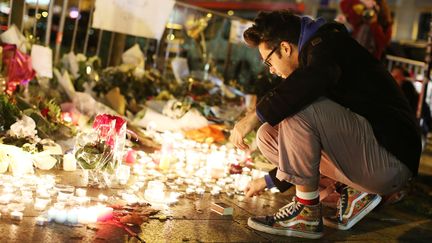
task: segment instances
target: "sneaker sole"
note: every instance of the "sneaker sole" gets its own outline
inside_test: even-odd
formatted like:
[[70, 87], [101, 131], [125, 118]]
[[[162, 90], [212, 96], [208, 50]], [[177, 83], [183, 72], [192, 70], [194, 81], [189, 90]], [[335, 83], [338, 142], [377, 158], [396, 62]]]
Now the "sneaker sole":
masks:
[[277, 229], [257, 223], [249, 218], [247, 223], [249, 227], [256, 230], [267, 233], [285, 236], [289, 236], [303, 238], [313, 239], [317, 239], [322, 238], [323, 234], [322, 232], [318, 233], [310, 233], [306, 232], [282, 229]]
[[370, 204], [366, 206], [362, 212], [361, 212], [345, 225], [341, 224], [339, 224], [325, 217], [324, 216], [323, 222], [324, 220], [324, 225], [341, 230], [348, 230], [351, 228], [363, 218], [377, 206], [380, 202], [382, 198], [378, 195], [376, 195], [375, 199], [369, 203]]

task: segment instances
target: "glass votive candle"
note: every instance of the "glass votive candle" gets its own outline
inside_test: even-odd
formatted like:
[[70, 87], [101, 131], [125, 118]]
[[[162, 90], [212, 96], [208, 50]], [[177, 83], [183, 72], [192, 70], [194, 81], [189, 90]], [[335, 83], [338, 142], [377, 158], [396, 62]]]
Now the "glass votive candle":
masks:
[[57, 196], [57, 200], [60, 201], [66, 201], [70, 199], [72, 195], [71, 193], [67, 193], [59, 191]]
[[50, 200], [49, 199], [37, 198], [35, 200], [34, 209], [38, 211], [41, 211], [45, 210]]
[[36, 225], [43, 226], [47, 224], [48, 222], [48, 218], [47, 218], [44, 216], [39, 216], [35, 218]]
[[121, 165], [117, 168], [116, 172], [117, 180], [118, 180], [120, 185], [126, 185], [129, 179], [130, 175], [130, 167], [126, 165]]
[[63, 170], [68, 171], [75, 171], [77, 167], [77, 162], [74, 154], [70, 153], [66, 153], [63, 157]]
[[108, 196], [107, 196], [103, 194], [99, 194], [98, 199], [100, 200], [98, 201], [104, 202], [108, 200]]
[[76, 196], [81, 197], [85, 197], [87, 192], [87, 191], [86, 189], [78, 188], [76, 190]]
[[12, 211], [10, 215], [13, 220], [16, 220], [21, 221], [23, 218], [23, 213], [18, 211]]
[[12, 200], [13, 196], [13, 195], [9, 193], [7, 194], [0, 195], [0, 204], [7, 204]]
[[188, 187], [186, 190], [186, 194], [190, 195], [191, 194], [195, 193], [195, 188]]

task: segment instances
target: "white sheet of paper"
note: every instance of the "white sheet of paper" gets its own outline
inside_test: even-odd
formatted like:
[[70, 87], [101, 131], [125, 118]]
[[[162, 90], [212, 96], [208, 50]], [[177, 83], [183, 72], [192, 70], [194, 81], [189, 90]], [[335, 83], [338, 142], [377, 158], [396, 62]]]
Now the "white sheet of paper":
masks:
[[21, 33], [15, 25], [11, 25], [8, 29], [0, 35], [0, 38], [3, 43], [11, 44], [15, 44], [20, 51], [24, 53], [28, 52], [27, 51], [26, 46], [25, 44], [26, 40], [25, 36]]
[[53, 77], [52, 64], [52, 50], [48, 47], [46, 47], [34, 44], [32, 47], [31, 52], [32, 67], [36, 72], [39, 77], [44, 77], [51, 78]]
[[122, 62], [125, 64], [132, 64], [132, 65], [144, 68], [144, 55], [140, 48], [141, 47], [137, 44], [134, 45], [123, 53], [122, 56]]
[[253, 22], [249, 21], [231, 20], [231, 26], [230, 31], [229, 42], [236, 44], [243, 43], [244, 43], [243, 34], [245, 30], [253, 25]]
[[186, 58], [174, 57], [171, 62], [172, 68], [175, 78], [178, 83], [183, 83], [183, 82], [182, 78], [188, 76], [189, 74], [189, 69], [188, 65], [187, 60]]
[[105, 30], [149, 38], [160, 39], [167, 23], [175, 2], [174, 0], [96, 0], [94, 16], [92, 27]]

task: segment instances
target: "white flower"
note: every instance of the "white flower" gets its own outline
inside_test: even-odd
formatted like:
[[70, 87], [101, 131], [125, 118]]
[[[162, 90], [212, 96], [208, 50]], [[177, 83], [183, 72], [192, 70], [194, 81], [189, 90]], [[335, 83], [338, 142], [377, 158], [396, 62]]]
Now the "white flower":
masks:
[[36, 124], [33, 119], [25, 115], [23, 115], [22, 119], [11, 125], [9, 132], [9, 135], [14, 137], [21, 138], [29, 137], [31, 138], [35, 138], [37, 134], [36, 125]]

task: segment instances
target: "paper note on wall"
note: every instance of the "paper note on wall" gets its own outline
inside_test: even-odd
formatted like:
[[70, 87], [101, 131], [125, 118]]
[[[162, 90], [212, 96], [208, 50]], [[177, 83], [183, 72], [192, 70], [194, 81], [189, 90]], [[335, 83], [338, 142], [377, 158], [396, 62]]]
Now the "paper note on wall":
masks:
[[39, 77], [44, 77], [51, 78], [53, 77], [52, 64], [52, 50], [48, 47], [46, 47], [34, 44], [32, 47], [31, 52], [31, 56], [33, 69], [34, 69]]
[[253, 25], [253, 22], [249, 21], [232, 20], [231, 23], [230, 33], [229, 40], [232, 43], [238, 44], [240, 43], [244, 43], [243, 34], [243, 33], [245, 30]]
[[160, 39], [167, 23], [175, 2], [174, 0], [96, 0], [94, 16], [92, 27], [95, 28], [141, 37]]

